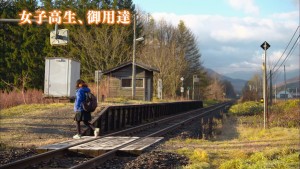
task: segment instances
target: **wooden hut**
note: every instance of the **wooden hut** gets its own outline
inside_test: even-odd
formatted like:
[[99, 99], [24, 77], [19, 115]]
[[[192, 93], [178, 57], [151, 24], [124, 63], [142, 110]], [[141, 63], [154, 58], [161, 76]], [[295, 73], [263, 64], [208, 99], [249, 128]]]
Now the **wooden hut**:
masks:
[[[103, 72], [103, 75], [106, 75], [108, 79], [108, 90], [107, 97], [122, 97], [131, 98], [132, 96], [132, 62], [127, 62], [125, 63], [120, 65], [116, 67], [109, 70]], [[159, 70], [156, 69], [145, 65], [140, 63], [136, 63], [136, 86], [135, 99], [140, 100], [151, 101], [153, 96], [153, 72], [158, 72], [159, 74]]]

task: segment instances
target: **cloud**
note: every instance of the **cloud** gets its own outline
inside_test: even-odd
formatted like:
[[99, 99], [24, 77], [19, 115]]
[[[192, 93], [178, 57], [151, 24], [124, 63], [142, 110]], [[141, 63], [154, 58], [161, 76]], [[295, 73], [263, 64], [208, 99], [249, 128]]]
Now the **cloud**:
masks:
[[253, 0], [227, 0], [228, 4], [234, 9], [237, 10], [241, 10], [245, 12], [247, 14], [258, 15], [259, 13], [259, 8], [254, 4]]
[[299, 7], [299, 0], [291, 0], [294, 5]]
[[[267, 57], [267, 59], [270, 61], [267, 61], [272, 69], [275, 70], [282, 68], [283, 68], [283, 65], [285, 65], [287, 71], [299, 70], [299, 53], [294, 53], [286, 57], [288, 52], [288, 50], [283, 56], [283, 49], [281, 50], [275, 51], [270, 53]], [[299, 50], [299, 42], [297, 47], [296, 45], [296, 50], [300, 51]], [[287, 60], [283, 63], [284, 59], [286, 59]]]
[[[157, 20], [163, 18], [168, 22], [176, 26], [179, 22], [179, 20], [183, 20], [187, 26], [191, 29], [194, 34], [198, 39], [200, 51], [202, 55], [201, 61], [205, 67], [211, 68], [219, 72], [228, 73], [236, 71], [259, 70], [261, 69], [263, 51], [259, 46], [266, 40], [271, 46], [268, 50], [268, 59], [271, 59], [266, 63], [274, 64], [279, 58], [298, 25], [298, 16], [296, 16], [297, 11], [290, 11], [292, 12], [273, 14], [269, 16], [256, 18], [254, 17], [233, 17], [217, 15], [179, 15], [167, 13], [153, 13], [152, 16]], [[290, 63], [300, 63], [297, 59], [299, 55], [299, 50], [295, 50], [294, 55], [290, 56], [286, 65], [290, 65], [290, 69], [296, 68], [296, 66]]]
[[233, 63], [229, 65], [229, 67], [234, 68], [245, 68], [252, 69], [256, 69], [260, 67], [261, 67], [262, 64], [249, 62], [250, 61], [242, 61], [244, 62], [237, 63]]
[[[183, 20], [189, 28], [193, 30], [194, 34], [202, 36], [209, 36], [217, 41], [223, 42], [247, 40], [253, 41], [254, 40], [260, 40], [263, 38], [271, 40], [280, 41], [286, 39], [286, 35], [285, 31], [289, 31], [296, 28], [299, 25], [295, 22], [296, 18], [296, 12], [290, 12], [288, 13], [275, 14], [267, 18], [262, 18], [246, 17], [242, 18], [232, 17], [228, 17], [217, 15], [177, 15], [173, 13], [153, 13], [153, 17], [157, 19], [162, 18], [168, 21], [174, 25], [178, 25], [179, 20]], [[278, 20], [278, 16], [281, 16], [282, 20]]]

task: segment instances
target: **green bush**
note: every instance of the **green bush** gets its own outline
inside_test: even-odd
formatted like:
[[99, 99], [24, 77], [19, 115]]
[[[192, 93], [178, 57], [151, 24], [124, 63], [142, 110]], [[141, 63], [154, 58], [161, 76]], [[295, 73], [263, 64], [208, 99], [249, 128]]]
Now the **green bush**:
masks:
[[247, 102], [241, 103], [240, 103], [232, 106], [229, 110], [229, 113], [236, 115], [254, 115], [261, 114], [263, 111], [263, 105], [261, 103], [252, 101]]
[[219, 101], [215, 100], [204, 100], [203, 102], [203, 106], [206, 107], [207, 107], [220, 103]]

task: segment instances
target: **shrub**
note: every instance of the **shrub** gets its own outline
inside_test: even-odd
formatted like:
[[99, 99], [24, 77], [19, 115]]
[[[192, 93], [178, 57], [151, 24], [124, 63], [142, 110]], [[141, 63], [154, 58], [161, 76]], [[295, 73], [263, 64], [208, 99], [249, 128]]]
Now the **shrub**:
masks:
[[43, 91], [34, 89], [29, 89], [25, 91], [27, 92], [22, 93], [21, 91], [14, 90], [10, 92], [0, 91], [0, 109], [3, 109], [19, 105], [23, 104], [42, 103], [43, 103]]
[[209, 162], [209, 158], [207, 152], [203, 150], [199, 149], [195, 149], [190, 157], [190, 161], [194, 163], [205, 162]]
[[261, 103], [252, 101], [247, 102], [241, 103], [240, 103], [232, 106], [229, 110], [229, 113], [236, 115], [254, 115], [261, 114], [263, 111], [263, 105]]

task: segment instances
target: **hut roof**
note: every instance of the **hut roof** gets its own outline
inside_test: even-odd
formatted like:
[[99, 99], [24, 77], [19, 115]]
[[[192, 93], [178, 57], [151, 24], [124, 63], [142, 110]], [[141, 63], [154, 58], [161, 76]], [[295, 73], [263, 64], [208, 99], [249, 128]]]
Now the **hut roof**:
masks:
[[[105, 75], [118, 70], [123, 68], [124, 67], [131, 65], [132, 65], [132, 64], [131, 60], [130, 62], [127, 62], [120, 65], [116, 67], [110, 69], [103, 72], [103, 75]], [[143, 69], [154, 72], [154, 71], [159, 73], [161, 72], [157, 69], [146, 65], [141, 63], [136, 62], [136, 66], [137, 66]]]

